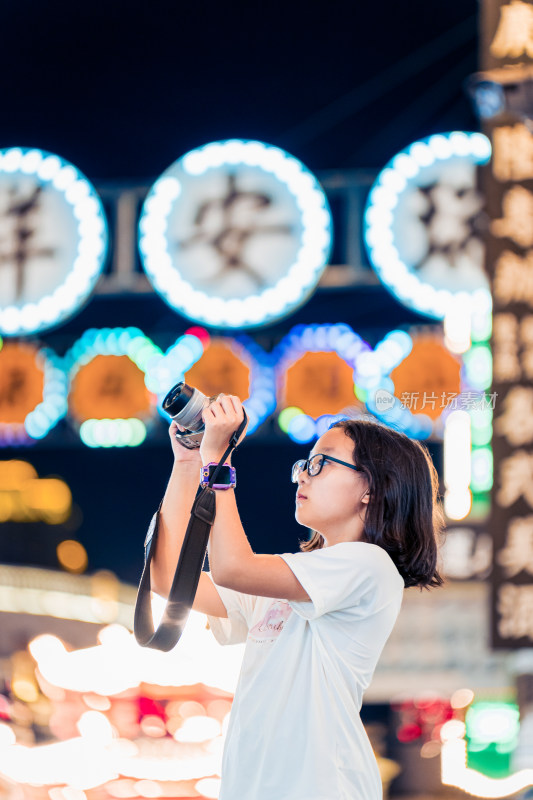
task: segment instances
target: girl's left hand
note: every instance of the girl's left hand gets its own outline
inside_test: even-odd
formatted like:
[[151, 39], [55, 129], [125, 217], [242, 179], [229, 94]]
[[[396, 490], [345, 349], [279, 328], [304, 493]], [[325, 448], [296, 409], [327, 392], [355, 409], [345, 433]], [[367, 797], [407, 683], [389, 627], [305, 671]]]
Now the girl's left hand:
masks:
[[[243, 419], [243, 406], [238, 396], [221, 394], [209, 406], [204, 409], [202, 416], [205, 426], [205, 430], [200, 447], [200, 454], [204, 465], [210, 462], [219, 462], [227, 448], [232, 435], [239, 427]], [[239, 445], [246, 433], [248, 422], [239, 439]], [[231, 453], [228, 459], [229, 463], [231, 459]]]

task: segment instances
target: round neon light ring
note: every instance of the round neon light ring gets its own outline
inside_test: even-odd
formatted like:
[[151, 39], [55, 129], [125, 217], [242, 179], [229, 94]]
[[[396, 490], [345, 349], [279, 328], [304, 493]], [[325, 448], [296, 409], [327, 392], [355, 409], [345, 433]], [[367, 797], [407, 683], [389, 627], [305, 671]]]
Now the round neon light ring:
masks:
[[107, 252], [108, 238], [107, 225], [101, 201], [94, 188], [76, 167], [58, 156], [36, 149], [11, 148], [0, 151], [0, 220], [2, 224], [0, 275], [0, 332], [7, 336], [31, 334], [53, 327], [72, 315], [88, 298], [103, 268]]
[[145, 201], [139, 225], [139, 247], [145, 270], [157, 291], [173, 309], [198, 322], [220, 328], [256, 327], [284, 317], [305, 301], [314, 290], [327, 263], [331, 247], [331, 216], [327, 200], [314, 175], [297, 160], [281, 149], [257, 141], [230, 140], [208, 144], [188, 153], [169, 167], [153, 185]]
[[[394, 157], [379, 174], [370, 191], [364, 216], [364, 237], [370, 261], [380, 279], [401, 302], [420, 313], [440, 319], [459, 301], [473, 308], [490, 306], [490, 293], [479, 251], [475, 257], [463, 252], [460, 267], [448, 264], [445, 256], [430, 262], [431, 248], [427, 224], [422, 222], [425, 215], [435, 215], [439, 210], [448, 215], [441, 226], [440, 235], [449, 224], [455, 227], [469, 223], [468, 208], [464, 212], [466, 218], [454, 217], [459, 195], [454, 198], [454, 191], [467, 189], [474, 204], [475, 182], [475, 168], [489, 160], [491, 153], [490, 140], [482, 133], [454, 132], [435, 135], [413, 143]], [[433, 187], [442, 193], [430, 196]]]

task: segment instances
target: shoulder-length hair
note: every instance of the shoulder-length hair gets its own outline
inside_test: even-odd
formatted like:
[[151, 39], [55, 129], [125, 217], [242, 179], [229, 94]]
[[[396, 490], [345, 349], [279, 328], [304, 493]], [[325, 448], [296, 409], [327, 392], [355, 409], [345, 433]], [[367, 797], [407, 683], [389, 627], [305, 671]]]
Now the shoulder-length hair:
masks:
[[[354, 442], [353, 461], [367, 477], [370, 493], [361, 540], [378, 545], [388, 553], [404, 579], [406, 587], [416, 586], [424, 588], [440, 586], [445, 582], [437, 570], [440, 539], [444, 529], [444, 517], [439, 500], [439, 486], [438, 475], [427, 448], [419, 442], [376, 421], [361, 419], [339, 421], [330, 427], [341, 427]], [[322, 548], [325, 543], [321, 533], [313, 532], [309, 540], [300, 542], [300, 550], [309, 551]]]

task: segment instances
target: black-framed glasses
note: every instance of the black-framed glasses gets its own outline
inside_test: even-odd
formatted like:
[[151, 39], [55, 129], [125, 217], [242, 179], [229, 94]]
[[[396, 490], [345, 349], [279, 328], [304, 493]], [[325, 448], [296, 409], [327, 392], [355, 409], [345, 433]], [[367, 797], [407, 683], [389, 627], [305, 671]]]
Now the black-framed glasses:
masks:
[[292, 470], [291, 479], [293, 483], [297, 483], [300, 475], [303, 471], [307, 470], [309, 476], [314, 477], [320, 473], [325, 462], [328, 461], [334, 462], [345, 466], [357, 471], [362, 471], [361, 469], [352, 464], [333, 457], [328, 455], [319, 453], [308, 459], [301, 459], [294, 463]]

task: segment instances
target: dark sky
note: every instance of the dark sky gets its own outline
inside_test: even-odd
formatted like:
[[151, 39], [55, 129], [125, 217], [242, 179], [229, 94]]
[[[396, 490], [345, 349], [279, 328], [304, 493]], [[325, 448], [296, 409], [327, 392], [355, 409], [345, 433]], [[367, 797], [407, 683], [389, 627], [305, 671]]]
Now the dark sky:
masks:
[[[232, 137], [255, 138], [286, 148], [312, 170], [377, 168], [414, 139], [453, 129], [475, 130], [478, 126], [462, 87], [465, 80], [477, 67], [477, 3], [473, 0], [408, 0], [293, 2], [180, 2], [108, 0], [104, 3], [4, 0], [0, 12], [1, 125], [0, 147], [29, 146], [50, 150], [73, 162], [92, 182], [149, 182], [188, 150], [213, 140]], [[171, 464], [169, 440], [147, 444], [128, 452], [56, 446], [52, 435], [29, 452], [10, 452], [8, 456], [29, 457], [41, 476], [57, 474], [66, 479], [81, 510], [79, 528], [69, 531], [5, 529], [0, 548], [0, 560], [55, 564], [55, 539], [74, 534], [89, 552], [89, 571], [107, 566], [134, 583], [140, 574], [144, 530], [163, 492]], [[290, 464], [304, 454], [302, 448], [276, 435], [242, 449], [234, 459], [240, 470], [239, 503], [246, 531], [256, 552], [283, 552], [297, 549], [297, 536], [306, 536], [293, 520], [294, 490], [288, 479]], [[298, 322], [359, 321], [358, 333], [369, 337], [413, 318], [381, 287], [336, 296], [316, 294], [298, 315]], [[90, 325], [137, 325], [153, 336], [150, 320], [167, 320], [172, 314], [155, 294], [153, 298], [93, 298], [83, 312], [45, 339], [61, 353]], [[283, 510], [287, 525], [279, 522]]]
[[185, 151], [218, 138], [256, 138], [286, 148], [313, 170], [380, 166], [399, 149], [418, 137], [454, 128], [477, 127], [461, 85], [477, 66], [476, 0], [408, 0], [289, 2], [242, 0], [233, 3], [112, 0], [102, 3], [5, 0], [1, 10], [0, 61], [2, 71], [1, 146], [35, 146], [54, 151], [76, 164], [92, 180], [153, 178]]

